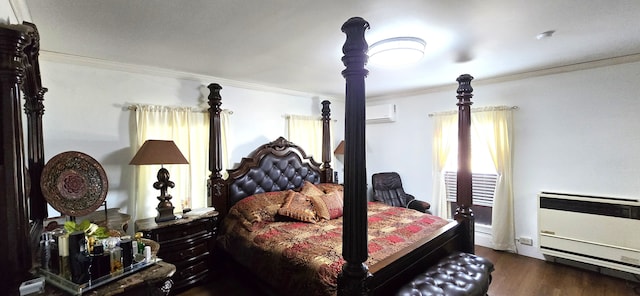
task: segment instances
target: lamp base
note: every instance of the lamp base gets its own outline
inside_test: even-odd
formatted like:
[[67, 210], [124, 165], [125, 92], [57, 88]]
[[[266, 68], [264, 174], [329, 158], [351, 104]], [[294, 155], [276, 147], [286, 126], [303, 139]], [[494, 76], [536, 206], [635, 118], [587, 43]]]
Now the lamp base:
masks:
[[158, 214], [155, 219], [155, 222], [160, 222], [171, 221], [176, 219], [176, 217], [173, 212], [174, 208], [173, 206], [169, 207], [157, 208]]

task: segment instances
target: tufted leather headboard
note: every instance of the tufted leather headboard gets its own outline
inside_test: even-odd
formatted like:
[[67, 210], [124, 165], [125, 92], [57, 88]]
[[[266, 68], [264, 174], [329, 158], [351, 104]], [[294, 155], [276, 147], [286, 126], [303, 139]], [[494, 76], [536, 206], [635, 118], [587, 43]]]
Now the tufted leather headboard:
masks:
[[280, 191], [297, 188], [301, 187], [304, 181], [308, 181], [316, 184], [322, 182], [321, 164], [315, 161], [312, 157], [309, 156], [299, 147], [281, 137], [276, 140], [261, 146], [253, 152], [248, 158], [243, 158], [238, 168], [229, 171], [228, 185], [228, 207], [232, 206], [240, 200], [254, 194], [266, 192]]

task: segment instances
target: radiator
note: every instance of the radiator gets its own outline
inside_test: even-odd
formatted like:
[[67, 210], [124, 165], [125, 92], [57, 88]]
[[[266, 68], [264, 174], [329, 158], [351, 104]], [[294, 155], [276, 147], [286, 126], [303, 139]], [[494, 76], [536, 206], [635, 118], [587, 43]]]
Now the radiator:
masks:
[[545, 192], [541, 192], [538, 196], [538, 222], [540, 249], [543, 254], [636, 274], [640, 274], [640, 201], [636, 199], [626, 199]]

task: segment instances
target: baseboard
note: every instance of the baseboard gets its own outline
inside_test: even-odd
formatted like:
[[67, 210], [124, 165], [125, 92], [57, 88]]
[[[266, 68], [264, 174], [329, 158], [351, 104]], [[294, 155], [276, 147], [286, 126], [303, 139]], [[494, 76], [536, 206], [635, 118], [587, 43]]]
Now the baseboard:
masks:
[[478, 231], [476, 231], [475, 234], [475, 244], [478, 245], [489, 248], [493, 248], [492, 238], [491, 234], [486, 233]]

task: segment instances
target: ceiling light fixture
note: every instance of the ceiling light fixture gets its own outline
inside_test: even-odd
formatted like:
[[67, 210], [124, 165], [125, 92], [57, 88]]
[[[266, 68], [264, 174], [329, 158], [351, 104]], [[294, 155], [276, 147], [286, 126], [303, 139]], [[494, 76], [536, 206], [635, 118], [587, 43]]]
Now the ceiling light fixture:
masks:
[[386, 39], [374, 43], [368, 48], [369, 63], [374, 65], [389, 66], [397, 66], [406, 65], [418, 62], [423, 57], [426, 44], [425, 40], [415, 37], [396, 37], [392, 38]]

